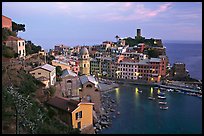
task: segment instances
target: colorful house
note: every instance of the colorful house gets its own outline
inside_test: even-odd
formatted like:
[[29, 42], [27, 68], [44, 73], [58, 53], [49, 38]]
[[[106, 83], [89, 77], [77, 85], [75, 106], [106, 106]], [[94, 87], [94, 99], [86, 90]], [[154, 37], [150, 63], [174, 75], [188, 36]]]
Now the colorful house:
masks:
[[79, 128], [79, 129], [83, 134], [83, 130], [84, 130], [88, 128], [91, 128], [92, 133], [94, 133], [93, 124], [93, 105], [95, 104], [88, 102], [78, 101], [66, 98], [60, 97], [53, 97], [55, 98], [51, 98], [47, 103], [49, 105], [57, 109], [57, 114], [60, 119], [68, 125], [73, 127], [74, 128]]

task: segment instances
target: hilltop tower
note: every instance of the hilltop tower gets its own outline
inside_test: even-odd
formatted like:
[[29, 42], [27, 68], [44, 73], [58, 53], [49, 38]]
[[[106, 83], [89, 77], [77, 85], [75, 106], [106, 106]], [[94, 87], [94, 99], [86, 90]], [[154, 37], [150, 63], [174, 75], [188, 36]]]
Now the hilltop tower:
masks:
[[137, 29], [137, 37], [141, 37], [141, 29]]
[[87, 48], [83, 47], [80, 51], [79, 55], [80, 69], [80, 74], [83, 75], [90, 75], [90, 60], [89, 53]]

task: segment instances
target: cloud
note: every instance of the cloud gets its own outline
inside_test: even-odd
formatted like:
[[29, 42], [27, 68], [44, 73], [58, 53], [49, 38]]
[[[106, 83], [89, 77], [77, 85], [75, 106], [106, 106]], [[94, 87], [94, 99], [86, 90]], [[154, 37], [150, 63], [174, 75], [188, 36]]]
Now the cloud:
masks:
[[122, 7], [126, 10], [128, 9], [129, 11], [128, 15], [126, 12], [126, 14], [122, 12], [116, 12], [103, 14], [100, 16], [110, 21], [122, 21], [127, 20], [125, 21], [138, 20], [146, 20], [159, 15], [161, 13], [166, 11], [171, 7], [172, 3], [166, 3], [159, 6], [158, 8], [154, 9], [146, 8], [144, 4], [142, 3], [125, 3]]

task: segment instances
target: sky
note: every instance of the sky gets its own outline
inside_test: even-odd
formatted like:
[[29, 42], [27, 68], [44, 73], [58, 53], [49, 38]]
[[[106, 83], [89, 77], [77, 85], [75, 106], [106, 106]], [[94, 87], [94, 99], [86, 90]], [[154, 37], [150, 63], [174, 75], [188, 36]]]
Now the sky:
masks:
[[164, 40], [162, 41], [177, 40], [202, 41], [202, 2], [2, 2], [2, 14], [10, 18], [15, 22], [19, 24], [25, 24], [26, 32], [18, 32], [18, 36], [26, 40], [31, 40], [34, 44], [42, 46], [45, 49], [49, 49], [54, 48], [55, 45], [62, 44], [68, 46], [101, 44], [102, 42], [107, 40], [112, 41], [116, 41], [115, 36], [118, 35], [122, 38], [127, 37], [134, 37], [136, 34], [136, 29], [141, 29], [142, 35], [146, 38], [156, 38]]

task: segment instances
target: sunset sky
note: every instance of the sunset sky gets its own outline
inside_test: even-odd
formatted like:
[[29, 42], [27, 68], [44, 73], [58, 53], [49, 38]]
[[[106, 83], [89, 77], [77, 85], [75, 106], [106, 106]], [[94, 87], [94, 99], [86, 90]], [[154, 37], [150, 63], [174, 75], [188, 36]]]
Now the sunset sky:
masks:
[[83, 45], [88, 45], [99, 44], [106, 40], [115, 41], [115, 36], [118, 35], [121, 37], [134, 37], [136, 33], [136, 29], [138, 28], [142, 29], [142, 36], [149, 38], [161, 38], [163, 41], [168, 40], [179, 40], [202, 41], [202, 2], [75, 2], [34, 2], [2, 2], [2, 14], [10, 18], [17, 23], [21, 23], [26, 25], [26, 32], [19, 32], [18, 36], [26, 40], [30, 40], [34, 43], [41, 46], [46, 49], [53, 48], [58, 44], [63, 44], [68, 46]]

